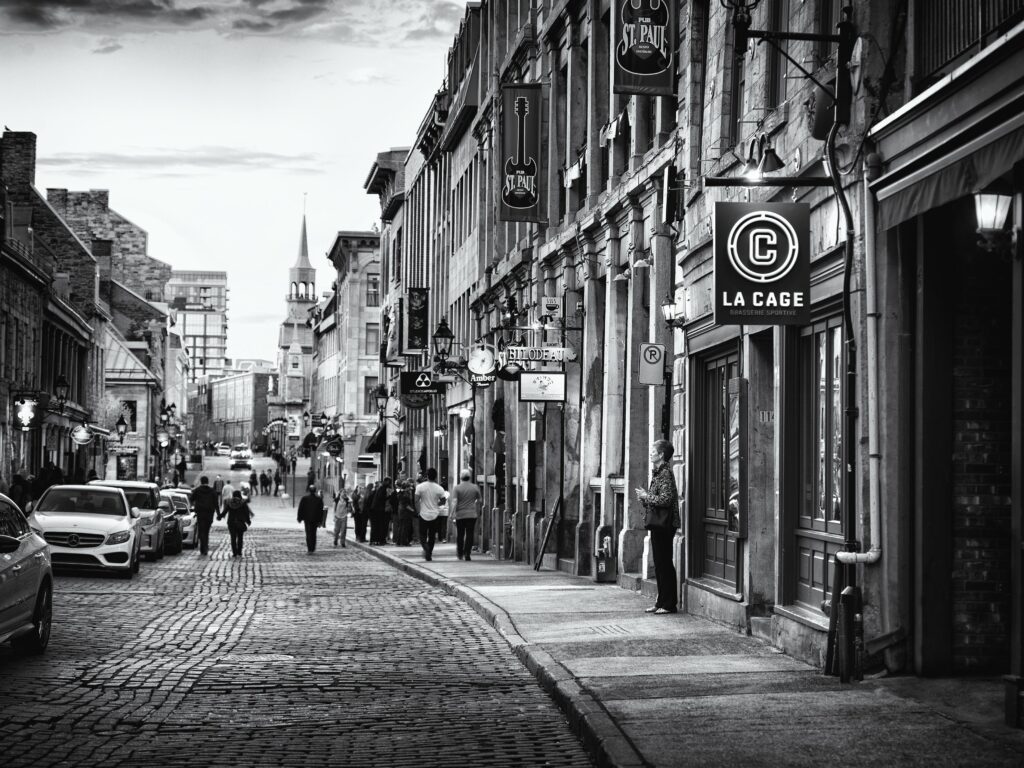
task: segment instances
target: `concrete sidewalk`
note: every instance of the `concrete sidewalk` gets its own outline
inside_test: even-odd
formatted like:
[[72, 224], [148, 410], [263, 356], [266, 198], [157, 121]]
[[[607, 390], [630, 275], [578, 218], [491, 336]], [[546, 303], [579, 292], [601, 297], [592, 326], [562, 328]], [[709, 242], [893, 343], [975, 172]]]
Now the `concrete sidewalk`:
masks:
[[438, 544], [431, 562], [424, 562], [420, 547], [373, 547], [349, 541], [407, 573], [442, 588], [470, 604], [497, 629], [566, 714], [588, 750], [601, 766], [818, 766], [828, 761], [845, 765], [1024, 766], [1024, 732], [1002, 726], [1002, 682], [994, 678], [931, 682], [915, 678], [883, 678], [845, 686], [762, 642], [706, 620], [683, 614], [656, 616], [643, 612], [652, 601], [614, 585], [597, 584], [589, 579], [478, 555], [470, 562], [457, 560], [453, 544]]

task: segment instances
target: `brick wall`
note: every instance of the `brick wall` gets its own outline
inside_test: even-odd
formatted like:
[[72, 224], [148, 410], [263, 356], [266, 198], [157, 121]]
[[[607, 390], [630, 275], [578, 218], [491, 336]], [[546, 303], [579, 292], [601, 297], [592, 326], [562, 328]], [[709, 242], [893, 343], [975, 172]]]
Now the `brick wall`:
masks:
[[148, 255], [148, 235], [146, 231], [109, 207], [109, 194], [108, 190], [70, 191], [63, 189], [47, 189], [47, 200], [64, 218], [83, 241], [89, 244], [95, 240], [111, 240], [112, 270], [114, 278], [140, 295], [156, 301], [164, 301], [166, 285], [171, 275], [171, 266]]
[[972, 248], [958, 260], [956, 282], [958, 293], [954, 310], [954, 412], [953, 495], [953, 653], [957, 671], [998, 673], [1008, 671], [1008, 644], [1011, 615], [1010, 595], [1011, 455], [1010, 413], [1011, 403], [1011, 327], [1010, 264], [1003, 258]]

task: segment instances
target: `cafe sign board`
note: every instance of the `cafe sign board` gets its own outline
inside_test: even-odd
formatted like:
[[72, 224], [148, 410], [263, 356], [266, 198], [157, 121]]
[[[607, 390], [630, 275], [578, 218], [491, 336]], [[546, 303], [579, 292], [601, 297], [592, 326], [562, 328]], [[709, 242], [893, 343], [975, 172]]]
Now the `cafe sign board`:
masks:
[[568, 361], [574, 361], [576, 357], [576, 350], [570, 347], [536, 347], [510, 346], [505, 348], [504, 355], [506, 361], [519, 363], [528, 362], [561, 363]]
[[808, 204], [786, 203], [736, 203], [716, 202], [714, 216], [714, 318], [717, 325], [803, 325], [810, 321], [810, 251], [809, 244], [810, 214]]

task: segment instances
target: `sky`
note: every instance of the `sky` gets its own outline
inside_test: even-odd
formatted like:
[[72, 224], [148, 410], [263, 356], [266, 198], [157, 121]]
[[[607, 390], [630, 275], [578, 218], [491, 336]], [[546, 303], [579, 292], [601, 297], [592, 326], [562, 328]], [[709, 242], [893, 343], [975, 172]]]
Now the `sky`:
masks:
[[377, 152], [410, 145], [433, 95], [444, 81], [446, 54], [466, 10], [461, 0], [0, 0], [0, 69], [4, 76], [0, 121], [9, 129], [37, 134], [37, 188], [109, 189], [110, 207], [148, 232], [149, 254], [179, 269], [227, 270], [230, 287], [228, 353], [230, 357], [276, 359], [277, 326], [284, 318], [288, 271], [297, 259], [303, 210], [307, 217], [310, 260], [317, 269], [317, 291], [329, 290], [334, 271], [325, 257], [338, 230], [368, 230], [379, 221], [379, 201], [362, 188]]

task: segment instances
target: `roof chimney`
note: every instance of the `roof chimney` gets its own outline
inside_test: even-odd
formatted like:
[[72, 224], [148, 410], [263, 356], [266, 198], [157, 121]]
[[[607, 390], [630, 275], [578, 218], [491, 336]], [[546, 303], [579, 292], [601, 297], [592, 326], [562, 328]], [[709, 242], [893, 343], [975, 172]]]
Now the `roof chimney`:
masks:
[[5, 183], [9, 185], [34, 185], [35, 181], [36, 149], [36, 134], [29, 132], [23, 132], [5, 131], [0, 142], [0, 175]]

